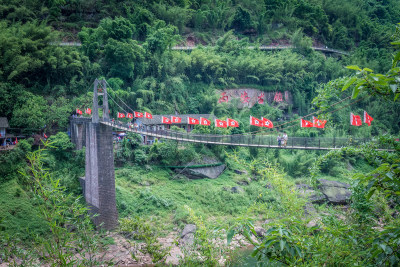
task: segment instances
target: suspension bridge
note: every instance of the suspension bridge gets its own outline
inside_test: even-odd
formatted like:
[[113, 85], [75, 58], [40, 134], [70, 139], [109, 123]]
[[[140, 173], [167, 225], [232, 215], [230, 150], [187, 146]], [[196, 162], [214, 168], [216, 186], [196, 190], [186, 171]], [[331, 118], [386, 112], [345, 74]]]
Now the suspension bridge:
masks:
[[[268, 148], [301, 149], [326, 150], [338, 149], [343, 146], [360, 144], [369, 140], [365, 139], [318, 138], [312, 138], [290, 137], [287, 146], [281, 147], [276, 144], [276, 137], [272, 136], [264, 135], [259, 132], [256, 134], [253, 133], [228, 135], [196, 134], [179, 132], [161, 129], [132, 129], [129, 124], [115, 123], [110, 118], [108, 103], [107, 85], [105, 80], [100, 81], [96, 79], [94, 84], [92, 114], [92, 118], [71, 118], [70, 123], [71, 141], [76, 145], [76, 149], [80, 149], [85, 145], [85, 174], [83, 186], [85, 199], [93, 216], [93, 220], [95, 224], [106, 229], [112, 229], [116, 227], [118, 223], [118, 215], [116, 206], [115, 189], [115, 172], [113, 147], [113, 128], [129, 132], [133, 132], [144, 135], [153, 136], [157, 138], [212, 145], [238, 146]], [[99, 97], [102, 97], [102, 117], [99, 116]], [[388, 149], [380, 147], [379, 149]]]
[[[157, 129], [147, 128], [137, 129], [133, 128], [127, 124], [122, 124], [109, 121], [104, 121], [100, 120], [100, 123], [104, 125], [109, 126], [122, 131], [135, 133], [147, 136], [152, 136], [164, 140], [175, 140], [181, 142], [195, 143], [213, 145], [236, 146], [246, 147], [269, 148], [291, 149], [310, 150], [336, 150], [346, 146], [364, 144], [362, 143], [372, 142], [373, 140], [369, 138], [343, 138], [301, 137], [292, 137], [287, 141], [286, 145], [277, 145], [277, 137], [272, 135], [254, 134], [212, 135], [214, 134], [194, 134], [186, 132], [181, 132], [162, 129]], [[379, 150], [387, 150], [388, 148], [381, 146], [376, 149]]]

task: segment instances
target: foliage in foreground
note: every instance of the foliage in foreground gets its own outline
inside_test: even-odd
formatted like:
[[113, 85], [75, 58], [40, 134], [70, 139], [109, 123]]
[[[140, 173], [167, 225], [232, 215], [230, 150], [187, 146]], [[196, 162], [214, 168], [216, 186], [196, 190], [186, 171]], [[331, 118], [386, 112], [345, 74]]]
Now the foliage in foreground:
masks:
[[[41, 213], [41, 217], [48, 227], [49, 233], [34, 236], [34, 242], [25, 249], [21, 249], [28, 244], [19, 243], [18, 236], [12, 236], [6, 235], [1, 247], [1, 254], [5, 261], [14, 262], [18, 259], [23, 259], [25, 264], [47, 263], [53, 266], [66, 266], [77, 265], [94, 266], [100, 264], [101, 260], [97, 254], [100, 248], [99, 237], [94, 230], [90, 217], [88, 214], [88, 210], [79, 198], [75, 198], [72, 194], [67, 194], [59, 179], [55, 178], [44, 166], [44, 147], [27, 154], [28, 164], [28, 168], [22, 173], [31, 189], [32, 193], [32, 200], [39, 209]], [[29, 250], [29, 254], [25, 253]]]
[[[267, 263], [272, 264], [299, 265], [332, 265], [336, 264], [362, 266], [374, 264], [396, 266], [399, 261], [400, 254], [398, 250], [399, 234], [399, 219], [392, 216], [394, 211], [387, 204], [391, 202], [393, 206], [398, 207], [399, 200], [397, 194], [398, 171], [394, 165], [395, 170], [384, 169], [386, 178], [392, 177], [391, 184], [388, 179], [382, 180], [379, 175], [374, 177], [378, 182], [372, 182], [371, 177], [367, 175], [367, 180], [361, 180], [353, 186], [353, 196], [350, 210], [344, 212], [334, 208], [330, 208], [328, 213], [315, 214], [305, 218], [302, 211], [305, 201], [294, 195], [290, 203], [281, 200], [280, 204], [287, 205], [284, 213], [284, 217], [274, 218], [272, 222], [266, 224], [267, 230], [262, 236], [257, 235], [254, 225], [249, 221], [240, 221], [229, 230], [227, 235], [229, 243], [235, 234], [239, 233], [245, 236], [255, 247], [252, 255], [258, 259], [260, 264]], [[263, 165], [260, 169], [263, 174], [271, 183], [274, 187], [281, 185], [273, 177], [278, 177], [283, 175], [267, 165]], [[279, 192], [283, 200], [289, 196], [296, 190], [291, 189]], [[240, 162], [247, 168], [251, 168], [250, 163]], [[272, 213], [271, 209], [265, 209], [265, 213]], [[314, 224], [306, 226], [310, 219]], [[393, 160], [399, 156], [392, 155]], [[392, 186], [397, 186], [394, 192]]]
[[139, 217], [137, 216], [134, 218], [122, 218], [119, 222], [119, 231], [127, 237], [134, 240], [138, 240], [146, 242], [146, 247], [141, 251], [144, 253], [149, 253], [152, 257], [152, 262], [157, 263], [164, 261], [169, 254], [170, 248], [171, 247], [165, 248], [161, 245], [157, 239], [159, 235], [155, 234], [155, 229], [151, 227], [149, 223], [148, 223]]

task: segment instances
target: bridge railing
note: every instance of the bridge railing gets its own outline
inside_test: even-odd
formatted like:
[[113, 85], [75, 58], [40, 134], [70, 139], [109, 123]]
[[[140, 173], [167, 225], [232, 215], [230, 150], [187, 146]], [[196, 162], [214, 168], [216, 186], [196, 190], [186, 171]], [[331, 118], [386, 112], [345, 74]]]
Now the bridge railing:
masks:
[[[273, 135], [259, 134], [255, 135], [247, 134], [222, 135], [212, 134], [202, 134], [192, 133], [173, 131], [165, 129], [160, 129], [144, 128], [136, 129], [127, 125], [117, 124], [113, 123], [112, 127], [130, 129], [130, 131], [145, 135], [154, 136], [160, 138], [170, 139], [185, 142], [191, 142], [227, 145], [274, 147], [278, 146], [277, 136]], [[353, 145], [357, 145], [371, 141], [371, 139], [363, 138], [354, 138], [318, 137], [289, 137], [286, 144], [286, 148], [309, 148], [313, 149], [324, 148], [338, 148]], [[385, 149], [388, 147], [381, 147], [378, 147]]]

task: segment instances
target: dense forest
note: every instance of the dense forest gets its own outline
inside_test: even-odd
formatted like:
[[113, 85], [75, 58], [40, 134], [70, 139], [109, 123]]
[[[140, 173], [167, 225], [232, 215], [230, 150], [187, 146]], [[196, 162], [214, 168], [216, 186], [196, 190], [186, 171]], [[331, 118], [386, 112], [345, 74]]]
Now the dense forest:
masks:
[[[121, 99], [134, 110], [149, 112], [153, 114], [211, 114], [220, 118], [230, 117], [239, 121], [241, 126], [237, 128], [207, 130], [201, 127], [195, 128], [195, 132], [232, 134], [256, 131], [249, 123], [249, 115], [268, 118], [274, 122], [296, 118], [318, 111], [318, 116], [329, 121], [324, 129], [292, 127], [276, 129], [298, 137], [352, 137], [373, 138], [391, 146], [399, 146], [393, 141], [400, 131], [399, 79], [400, 39], [400, 0], [288, 0], [209, 0], [93, 1], [73, 0], [29, 1], [3, 0], [0, 4], [0, 117], [8, 117], [10, 132], [26, 136], [14, 150], [0, 153], [0, 262], [25, 259], [32, 265], [46, 257], [39, 252], [46, 247], [47, 261], [55, 265], [73, 264], [75, 254], [68, 250], [62, 258], [59, 252], [63, 250], [60, 238], [77, 250], [86, 247], [82, 255], [103, 249], [109, 237], [94, 231], [82, 199], [75, 200], [81, 193], [78, 177], [84, 174], [84, 150], [75, 152], [66, 132], [70, 116], [78, 109], [91, 108], [94, 79], [104, 78], [109, 86], [111, 116], [115, 118], [121, 110]], [[352, 147], [333, 152], [292, 152], [275, 150], [239, 149], [162, 142], [149, 146], [142, 145], [138, 136], [132, 134], [119, 145], [115, 153], [117, 185], [117, 201], [121, 227], [141, 232], [137, 238], [145, 241], [155, 262], [165, 259], [167, 252], [160, 247], [149, 229], [160, 223], [167, 225], [160, 232], [164, 234], [191, 221], [198, 225], [199, 258], [185, 252], [185, 265], [218, 265], [218, 248], [212, 248], [213, 227], [226, 228], [231, 239], [234, 233], [244, 234], [257, 249], [254, 253], [259, 262], [271, 262], [289, 265], [396, 265], [399, 261], [399, 180], [398, 153], [375, 152], [367, 147]], [[296, 216], [305, 204], [291, 193], [292, 184], [306, 183], [316, 187], [316, 179], [326, 176], [344, 182], [352, 181], [353, 197], [346, 220], [338, 220], [339, 209], [324, 206], [318, 210], [333, 215], [323, 220], [324, 229], [304, 228]], [[193, 161], [201, 161], [201, 157], [214, 157], [228, 166], [228, 171], [203, 192], [197, 188], [207, 185], [203, 180], [194, 186], [178, 179], [176, 174], [156, 166], [183, 164]], [[253, 88], [266, 92], [287, 91], [294, 97], [290, 104], [255, 105], [251, 108], [238, 108], [238, 102], [222, 103], [218, 102], [222, 89]], [[279, 217], [276, 228], [270, 228], [271, 239], [254, 241], [250, 237], [253, 225], [244, 219]], [[246, 189], [247, 197], [235, 196], [219, 189], [243, 181], [233, 170], [247, 168], [258, 179]], [[362, 114], [364, 109], [375, 118], [372, 126], [351, 127], [349, 123], [349, 113]], [[334, 48], [347, 54], [323, 53], [312, 47]], [[260, 191], [267, 181], [278, 189], [270, 194]], [[287, 49], [262, 50], [263, 46], [291, 46]], [[345, 99], [339, 109], [333, 113], [332, 104]], [[26, 248], [33, 243], [38, 254], [31, 255]], [[194, 46], [190, 51], [175, 50], [175, 46]], [[219, 201], [209, 202], [204, 192], [215, 197]], [[41, 144], [44, 134], [50, 137], [46, 145]], [[187, 199], [193, 199], [195, 204], [186, 208]], [[99, 264], [91, 259], [82, 265]], [[68, 217], [70, 212], [75, 213], [76, 221]], [[45, 240], [50, 231], [54, 239]], [[60, 205], [53, 209], [50, 202]], [[151, 191], [144, 184], [153, 185]], [[165, 183], [171, 187], [163, 191]]]
[[[217, 104], [215, 89], [249, 86], [267, 91], [278, 90], [290, 90], [295, 97], [293, 109], [303, 115], [311, 108], [310, 104], [321, 84], [351, 74], [342, 67], [349, 65], [367, 66], [379, 73], [387, 71], [390, 64], [392, 49], [390, 41], [400, 14], [396, 1], [379, 2], [373, 1], [286, 1], [282, 3], [277, 1], [128, 1], [105, 3], [92, 1], [3, 1], [1, 5], [1, 114], [9, 119], [11, 127], [52, 130], [65, 129], [68, 116], [79, 106], [89, 105], [87, 95], [95, 78], [105, 77], [111, 86], [113, 93], [126, 100], [133, 109], [148, 110], [155, 114], [172, 113], [176, 110], [180, 113], [207, 113], [214, 112], [218, 115], [226, 113], [228, 108]], [[309, 49], [313, 43], [352, 52], [346, 58], [328, 57]], [[249, 44], [260, 45], [291, 42], [297, 49], [272, 52], [245, 49]], [[170, 50], [174, 45], [183, 44], [190, 38], [200, 47], [189, 53]], [[63, 47], [55, 45], [62, 41], [80, 41], [83, 47]], [[384, 128], [398, 127], [397, 123], [385, 123]], [[115, 103], [110, 110], [117, 112]]]

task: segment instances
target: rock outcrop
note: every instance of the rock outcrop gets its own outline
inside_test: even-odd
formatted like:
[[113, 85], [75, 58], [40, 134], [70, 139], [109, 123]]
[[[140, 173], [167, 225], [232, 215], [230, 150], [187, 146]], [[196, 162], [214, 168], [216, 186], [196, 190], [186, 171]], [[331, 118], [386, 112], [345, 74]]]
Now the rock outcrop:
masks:
[[232, 193], [238, 193], [239, 194], [244, 192], [244, 189], [238, 186], [234, 187], [232, 187], [231, 190]]
[[192, 165], [194, 166], [197, 165], [216, 164], [220, 162], [218, 160], [214, 158], [205, 157], [200, 160], [201, 161], [193, 162], [183, 169], [175, 169], [176, 173], [184, 175], [190, 179], [205, 179], [203, 178], [215, 179], [224, 171], [226, 167], [224, 164], [216, 166], [193, 168], [189, 167]]
[[314, 190], [309, 185], [303, 184], [299, 184], [295, 186], [300, 196], [306, 198], [312, 203], [322, 203], [326, 201], [326, 197], [321, 193]]
[[196, 231], [196, 225], [192, 224], [186, 224], [181, 234], [181, 238], [180, 243], [181, 244], [185, 246], [189, 246], [193, 245], [194, 239], [194, 235]]
[[319, 179], [321, 180], [318, 180], [318, 187], [324, 195], [328, 201], [329, 202], [333, 204], [345, 204], [349, 202], [351, 196], [350, 185], [345, 183], [334, 181], [327, 180], [323, 179]]
[[215, 179], [224, 171], [225, 167], [225, 165], [221, 165], [219, 166], [206, 167], [198, 168], [188, 168], [181, 170], [182, 169], [177, 169], [174, 171], [178, 173], [184, 175], [190, 179], [205, 179], [203, 178]]
[[334, 181], [327, 180], [321, 179], [317, 181], [319, 191], [314, 190], [311, 186], [304, 184], [300, 184], [296, 185], [296, 188], [300, 197], [307, 198], [310, 203], [315, 203], [319, 204], [327, 202], [333, 204], [347, 204], [349, 201], [351, 196], [350, 185], [345, 183]]

